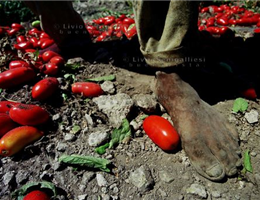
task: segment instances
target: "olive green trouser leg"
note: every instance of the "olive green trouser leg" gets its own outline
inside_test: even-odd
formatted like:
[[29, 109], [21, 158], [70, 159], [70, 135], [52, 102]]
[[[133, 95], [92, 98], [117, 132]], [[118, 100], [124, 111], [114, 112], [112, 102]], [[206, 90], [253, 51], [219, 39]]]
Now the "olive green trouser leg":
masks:
[[148, 65], [155, 67], [171, 67], [183, 63], [185, 57], [190, 55], [189, 50], [194, 47], [197, 39], [197, 30], [198, 8], [197, 2], [193, 1], [147, 1], [133, 0], [134, 11], [137, 30], [141, 51]]
[[91, 40], [87, 30], [86, 30], [83, 19], [81, 17], [74, 9], [71, 1], [25, 1], [24, 3], [37, 15], [41, 18], [41, 25], [44, 31], [50, 35], [54, 40], [56, 44], [60, 47], [66, 46], [70, 46], [72, 42], [74, 46], [78, 45], [81, 46], [91, 42]]

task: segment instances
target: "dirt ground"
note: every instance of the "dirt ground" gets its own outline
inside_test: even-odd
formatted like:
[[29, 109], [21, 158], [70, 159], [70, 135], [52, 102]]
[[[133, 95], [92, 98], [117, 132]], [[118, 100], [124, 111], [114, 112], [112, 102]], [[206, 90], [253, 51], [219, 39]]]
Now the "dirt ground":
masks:
[[[42, 76], [38, 76], [36, 80], [22, 87], [18, 87], [11, 90], [3, 90], [0, 100], [8, 99], [25, 103], [37, 104], [45, 108], [50, 114], [52, 119], [44, 126], [40, 128], [46, 133], [40, 140], [30, 145], [13, 157], [1, 158], [0, 163], [0, 200], [11, 200], [10, 193], [27, 183], [45, 181], [52, 182], [58, 189], [57, 200], [130, 200], [194, 200], [198, 199], [219, 200], [258, 200], [260, 195], [260, 131], [258, 114], [260, 110], [259, 100], [247, 100], [249, 106], [246, 112], [233, 114], [232, 109], [235, 98], [240, 97], [239, 89], [253, 84], [258, 90], [259, 78], [259, 61], [256, 56], [252, 59], [257, 48], [257, 38], [251, 39], [241, 43], [239, 39], [232, 43], [226, 43], [226, 38], [214, 39], [205, 36], [204, 46], [228, 64], [230, 60], [235, 60], [231, 65], [234, 70], [234, 74], [229, 73], [223, 69], [218, 69], [216, 65], [200, 70], [194, 74], [188, 74], [186, 78], [199, 93], [204, 100], [208, 102], [221, 113], [235, 126], [239, 133], [242, 156], [246, 149], [250, 151], [253, 172], [239, 173], [220, 182], [212, 182], [199, 175], [191, 164], [184, 151], [181, 147], [174, 153], [166, 153], [156, 146], [143, 131], [141, 117], [145, 114], [157, 114], [169, 118], [154, 96], [151, 87], [154, 77], [153, 72], [138, 66], [145, 64], [139, 55], [128, 55], [130, 49], [136, 46], [136, 41], [124, 44], [115, 52], [121, 52], [119, 57], [123, 58], [118, 62], [114, 57], [105, 63], [96, 62], [90, 63], [80, 58], [75, 58], [68, 61], [69, 63], [78, 64], [79, 68], [73, 71], [65, 69], [59, 74], [60, 90], [53, 98], [45, 102], [37, 102], [31, 98], [31, 88]], [[131, 122], [132, 136], [129, 141], [107, 151], [104, 155], [97, 154], [89, 139], [92, 134], [110, 133], [116, 125], [122, 118], [126, 118]], [[113, 164], [111, 173], [104, 172], [87, 168], [77, 168], [60, 163], [57, 159], [64, 154], [69, 155], [73, 154], [88, 155], [108, 159]], [[105, 93], [101, 98], [87, 99], [71, 93], [70, 86], [72, 82], [83, 81], [87, 78], [93, 78], [113, 74], [117, 78], [112, 81], [101, 82]], [[103, 108], [104, 98], [107, 104], [116, 106]], [[74, 78], [66, 76], [64, 74], [75, 74]], [[74, 131], [74, 126], [79, 126], [80, 130]], [[245, 36], [242, 31], [237, 34]], [[106, 139], [98, 142], [103, 144]]]

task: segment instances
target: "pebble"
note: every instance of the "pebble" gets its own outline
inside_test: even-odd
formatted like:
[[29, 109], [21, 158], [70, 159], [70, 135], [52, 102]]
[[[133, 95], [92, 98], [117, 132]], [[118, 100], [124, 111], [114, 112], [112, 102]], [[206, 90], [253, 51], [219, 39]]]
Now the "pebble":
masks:
[[95, 176], [95, 173], [93, 172], [85, 172], [82, 177], [81, 184], [85, 185], [89, 183]]
[[108, 185], [108, 183], [102, 174], [98, 173], [97, 172], [96, 178], [98, 186], [103, 187]]
[[49, 171], [43, 171], [41, 175], [40, 174], [40, 179], [50, 181], [53, 177], [53, 175], [49, 173], [47, 172]]
[[242, 131], [242, 133], [240, 135], [240, 140], [247, 141], [249, 136], [250, 132], [249, 130], [244, 130], [246, 131]]
[[212, 191], [211, 195], [213, 196], [211, 197], [217, 198], [221, 197], [221, 193], [218, 191]]
[[101, 129], [97, 131], [91, 133], [88, 138], [88, 142], [89, 146], [91, 146], [95, 147], [99, 146], [104, 143], [109, 139], [109, 133], [107, 133], [111, 130], [109, 129]]
[[56, 149], [58, 151], [63, 152], [67, 149], [68, 145], [64, 143], [58, 143]]
[[110, 195], [106, 194], [102, 194], [102, 196], [101, 194], [102, 200], [110, 200]]
[[130, 173], [129, 179], [130, 183], [131, 183], [138, 188], [141, 192], [145, 192], [148, 191], [153, 188], [154, 184], [154, 181], [151, 175], [151, 173], [148, 167], [143, 165], [142, 166], [138, 168], [134, 171]]
[[4, 185], [9, 185], [15, 176], [15, 175], [14, 171], [10, 171], [6, 173], [5, 173], [3, 177], [3, 181]]
[[54, 115], [53, 114], [52, 120], [55, 121], [59, 119], [60, 118], [60, 114], [59, 113]]
[[187, 193], [196, 195], [203, 198], [207, 198], [207, 195], [206, 188], [202, 185], [195, 183], [193, 183], [190, 187], [186, 189], [186, 191]]
[[98, 109], [108, 116], [109, 121], [113, 127], [117, 127], [117, 128], [121, 125], [122, 121], [122, 120], [126, 118], [130, 112], [134, 104], [134, 103], [130, 96], [124, 93], [119, 93], [115, 95], [102, 95], [98, 97], [94, 98], [93, 97], [93, 102], [98, 105]]
[[78, 200], [86, 200], [87, 198], [87, 194], [82, 194], [84, 195], [79, 195], [78, 198]]
[[258, 122], [258, 115], [259, 115], [257, 111], [254, 109], [250, 110], [252, 111], [246, 113], [245, 116], [245, 117], [248, 122], [248, 123], [252, 124]]
[[158, 104], [158, 103], [155, 96], [154, 95], [146, 94], [137, 94], [133, 96], [133, 100], [134, 100], [136, 106], [138, 107], [146, 113], [153, 113], [157, 110]]
[[65, 134], [64, 139], [66, 141], [74, 141], [76, 138], [75, 134], [70, 133], [66, 133], [68, 134]]
[[21, 184], [26, 182], [28, 179], [30, 175], [28, 171], [23, 170], [19, 170], [21, 171], [18, 171], [16, 175], [16, 179], [17, 183]]
[[159, 171], [159, 176], [161, 180], [167, 183], [172, 183], [170, 182], [174, 181], [175, 174], [173, 173], [172, 173], [165, 171]]
[[85, 118], [87, 122], [88, 126], [89, 127], [93, 127], [94, 123], [92, 118], [89, 114], [85, 114]]
[[73, 64], [80, 63], [84, 62], [84, 59], [80, 57], [78, 57], [74, 58], [68, 59], [67, 64]]
[[160, 188], [156, 191], [158, 191], [159, 195], [163, 197], [167, 197], [167, 193]]
[[55, 162], [52, 164], [52, 168], [54, 171], [58, 171], [61, 167], [61, 163], [59, 162]]
[[109, 81], [105, 81], [102, 85], [101, 83], [101, 87], [103, 91], [109, 94], [114, 94], [115, 92], [115, 87], [113, 82]]

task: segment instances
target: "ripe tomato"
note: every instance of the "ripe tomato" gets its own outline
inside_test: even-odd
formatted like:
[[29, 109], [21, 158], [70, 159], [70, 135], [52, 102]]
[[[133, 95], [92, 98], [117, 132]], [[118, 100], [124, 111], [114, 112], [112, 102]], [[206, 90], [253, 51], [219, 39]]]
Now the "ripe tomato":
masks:
[[45, 51], [42, 55], [42, 59], [45, 63], [46, 62], [50, 61], [51, 58], [55, 56], [60, 56], [60, 55], [52, 51], [48, 50], [49, 51]]
[[33, 36], [37, 36], [42, 33], [41, 32], [41, 31], [36, 28], [33, 28], [29, 30], [28, 33], [29, 35]]
[[11, 69], [4, 72], [0, 73], [0, 88], [7, 89], [5, 88], [10, 88], [21, 84], [28, 81], [32, 80], [36, 75], [34, 71], [30, 68], [24, 67], [19, 67], [17, 68]]
[[50, 38], [50, 37], [47, 33], [43, 32], [41, 33], [39, 38], [41, 39], [46, 38]]
[[52, 63], [47, 63], [43, 69], [43, 73], [47, 75], [53, 75], [53, 76], [57, 74], [59, 70], [58, 66]]
[[249, 88], [241, 92], [244, 97], [248, 99], [252, 99], [253, 100], [257, 98], [257, 96], [256, 92], [254, 88]]
[[45, 38], [41, 39], [41, 40], [45, 39], [44, 40], [41, 44], [40, 46], [43, 50], [44, 49], [52, 45], [53, 43], [54, 45], [54, 40], [46, 38]]
[[77, 82], [73, 84], [72, 85], [72, 92], [76, 94], [81, 94], [81, 93], [86, 97], [96, 97], [103, 94], [103, 92], [102, 88], [98, 84], [90, 82]]
[[9, 112], [10, 109], [14, 106], [19, 104], [21, 104], [17, 102], [5, 101], [1, 101], [0, 104], [0, 113], [5, 113]]
[[9, 115], [11, 119], [19, 124], [24, 125], [29, 125], [33, 126], [37, 125], [42, 124], [48, 121], [49, 117], [49, 116], [48, 112], [39, 106], [35, 105], [19, 104], [10, 109], [9, 114]]
[[46, 194], [43, 192], [39, 190], [34, 190], [36, 191], [33, 191], [27, 194], [23, 199], [24, 200], [50, 200], [50, 197]]
[[37, 48], [38, 46], [38, 39], [35, 37], [31, 37], [29, 41], [31, 42], [34, 48]]
[[133, 18], [126, 18], [123, 20], [123, 24], [127, 24], [130, 25], [136, 22], [135, 21]]
[[218, 25], [222, 25], [226, 26], [229, 25], [229, 21], [228, 18], [220, 17], [222, 18], [218, 18], [216, 22]]
[[106, 25], [110, 25], [115, 22], [115, 16], [107, 16], [105, 17], [104, 18], [104, 24]]
[[16, 23], [12, 23], [14, 24], [11, 24], [11, 28], [13, 29], [17, 29], [20, 30], [25, 28], [20, 24]]
[[175, 149], [176, 148], [178, 144], [180, 139], [178, 134], [177, 132], [168, 120], [167, 120], [162, 117], [154, 115], [151, 115], [144, 120], [143, 125], [144, 130], [151, 140], [162, 149], [166, 151], [170, 151]]
[[12, 36], [16, 34], [19, 30], [17, 29], [13, 29], [9, 30], [6, 30], [7, 34], [10, 36]]
[[9, 64], [9, 69], [12, 69], [20, 67], [29, 67], [30, 65], [26, 62], [22, 60], [14, 60], [16, 61], [11, 61]]
[[59, 82], [58, 82], [57, 78], [53, 78], [49, 77], [42, 80], [35, 84], [33, 88], [32, 89], [32, 97], [37, 100], [42, 101], [48, 98], [52, 95], [53, 95], [56, 90], [57, 90], [59, 86]]
[[16, 127], [18, 125], [13, 121], [12, 121], [8, 114], [4, 113], [0, 113], [0, 138], [6, 133]]
[[58, 66], [60, 66], [64, 64], [65, 63], [64, 59], [60, 56], [55, 56], [51, 58], [49, 62]]
[[25, 36], [21, 35], [16, 38], [17, 43], [26, 42], [26, 40]]
[[23, 50], [28, 49], [32, 47], [32, 45], [30, 41], [25, 41], [27, 42], [23, 42], [16, 44], [14, 44], [14, 48], [18, 50]]

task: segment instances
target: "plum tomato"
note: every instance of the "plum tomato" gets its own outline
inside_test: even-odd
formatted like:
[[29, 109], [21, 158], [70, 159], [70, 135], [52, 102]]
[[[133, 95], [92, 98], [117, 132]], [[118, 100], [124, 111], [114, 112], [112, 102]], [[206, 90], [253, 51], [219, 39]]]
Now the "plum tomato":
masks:
[[26, 61], [20, 60], [14, 60], [16, 61], [11, 61], [9, 64], [9, 69], [12, 69], [20, 67], [29, 67], [30, 66]]
[[49, 62], [52, 57], [56, 56], [60, 56], [60, 55], [52, 51], [48, 50], [49, 51], [45, 51], [42, 55], [42, 60], [45, 62]]
[[59, 69], [58, 66], [52, 63], [47, 63], [43, 69], [43, 73], [47, 75], [51, 75], [54, 76], [58, 73]]
[[90, 82], [77, 82], [73, 84], [72, 85], [72, 92], [75, 94], [81, 94], [81, 93], [86, 97], [96, 97], [103, 94], [103, 91], [99, 84], [94, 83]]
[[17, 125], [13, 120], [12, 121], [8, 114], [4, 113], [0, 113], [0, 138], [6, 133], [11, 130], [15, 128]]
[[60, 56], [55, 56], [51, 58], [49, 62], [58, 66], [60, 66], [64, 64], [65, 63], [64, 59]]
[[16, 105], [21, 104], [19, 102], [5, 101], [1, 101], [0, 104], [0, 113], [8, 113], [11, 108]]
[[174, 150], [178, 146], [180, 139], [178, 134], [174, 127], [173, 127], [169, 121], [162, 117], [154, 115], [151, 115], [144, 120], [143, 124], [143, 128], [146, 133], [152, 141], [162, 149], [165, 151], [170, 151]]

